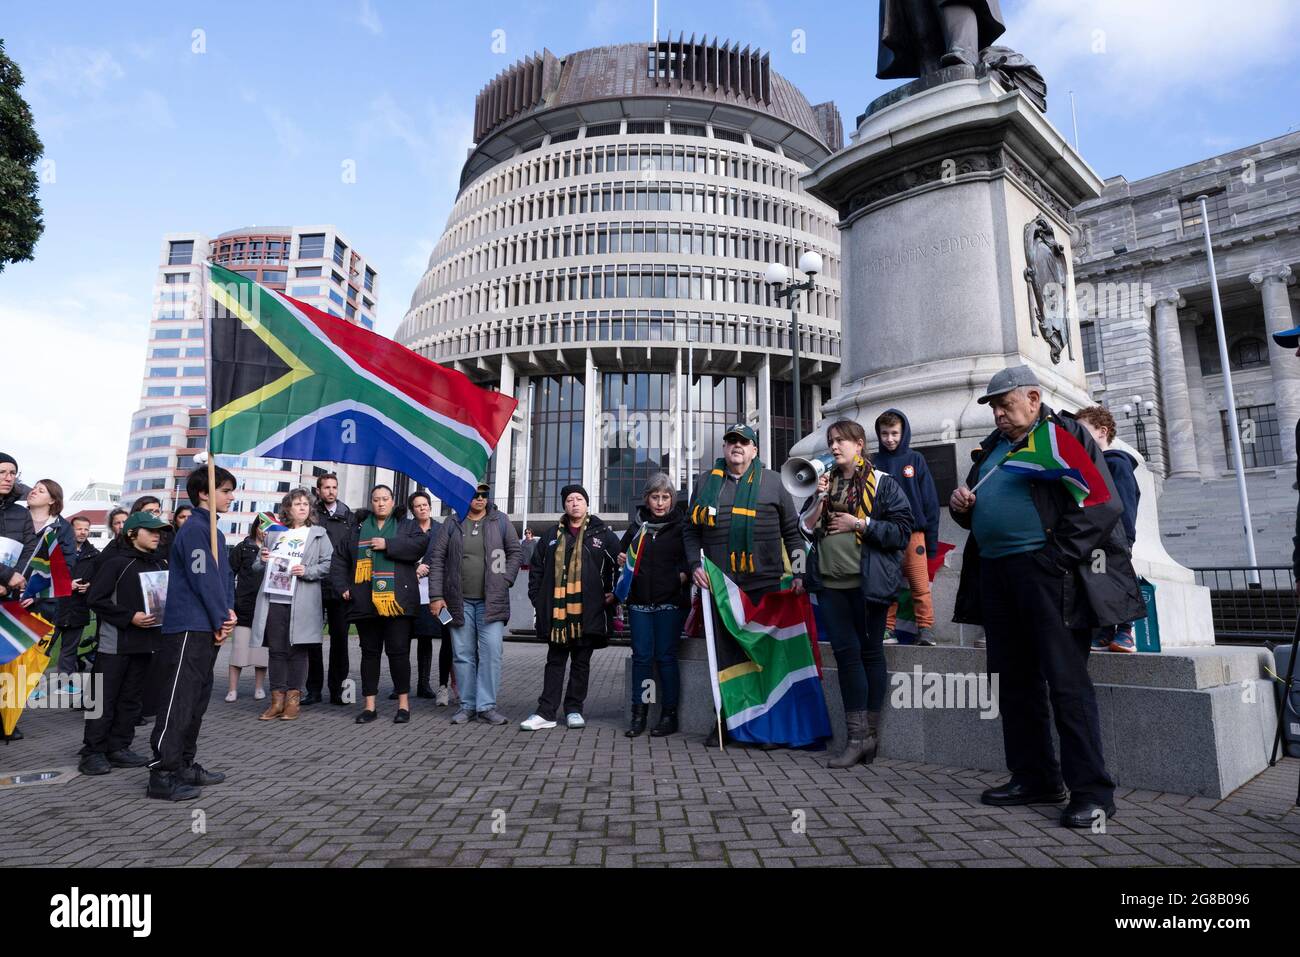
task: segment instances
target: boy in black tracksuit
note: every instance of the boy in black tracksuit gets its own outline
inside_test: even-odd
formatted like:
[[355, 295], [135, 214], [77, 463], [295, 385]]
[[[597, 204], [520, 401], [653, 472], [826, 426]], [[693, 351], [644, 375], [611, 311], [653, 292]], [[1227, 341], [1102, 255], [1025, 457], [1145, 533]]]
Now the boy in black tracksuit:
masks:
[[[890, 475], [905, 493], [914, 521], [914, 529], [903, 554], [902, 569], [910, 588], [918, 634], [917, 644], [934, 645], [934, 616], [928, 567], [929, 556], [937, 554], [940, 507], [936, 488], [925, 457], [910, 448], [911, 434], [910, 423], [903, 412], [891, 407], [877, 418], [875, 426], [879, 447], [873, 462], [876, 468]], [[885, 644], [895, 643], [894, 633], [897, 607], [896, 601], [887, 614]]]
[[130, 750], [150, 662], [163, 629], [155, 615], [147, 614], [141, 577], [144, 573], [168, 570], [167, 556], [159, 554], [162, 529], [168, 526], [159, 518], [143, 511], [131, 516], [125, 526], [119, 548], [109, 550], [99, 564], [86, 601], [96, 614], [99, 626], [99, 646], [90, 680], [99, 682], [98, 695], [103, 704], [101, 716], [86, 720], [79, 770], [86, 775], [108, 774], [114, 768], [144, 767], [148, 760]]
[[157, 681], [158, 713], [151, 738], [153, 752], [147, 796], [172, 801], [199, 797], [199, 786], [222, 783], [226, 775], [204, 769], [196, 760], [197, 739], [211, 692], [217, 651], [235, 627], [233, 570], [223, 536], [218, 532], [217, 552], [214, 556], [210, 542], [211, 521], [230, 508], [236, 482], [233, 474], [222, 468], [215, 469], [216, 489], [209, 492], [207, 469], [202, 465], [189, 474], [186, 488], [195, 510], [175, 537], [170, 554], [167, 598], [156, 667], [150, 672]]

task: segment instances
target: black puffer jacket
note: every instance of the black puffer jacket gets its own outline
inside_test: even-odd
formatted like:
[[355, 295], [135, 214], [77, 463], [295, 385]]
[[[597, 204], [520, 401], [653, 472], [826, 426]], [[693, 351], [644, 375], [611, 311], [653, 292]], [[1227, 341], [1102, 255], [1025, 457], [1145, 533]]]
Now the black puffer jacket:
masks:
[[[583, 634], [578, 645], [602, 648], [607, 645], [614, 609], [614, 603], [606, 603], [605, 596], [612, 593], [619, 546], [618, 536], [597, 516], [591, 515], [583, 539], [582, 576]], [[529, 572], [528, 594], [535, 611], [539, 636], [549, 635], [555, 578], [555, 559], [559, 535], [568, 535], [567, 522], [561, 521], [542, 535]]]
[[147, 572], [166, 571], [168, 566], [167, 558], [157, 552], [144, 552], [135, 547], [106, 550], [88, 594], [89, 607], [99, 616], [99, 654], [140, 654], [153, 653], [162, 634], [161, 622], [153, 628], [140, 628], [131, 621], [135, 613], [145, 611], [143, 591], [139, 575]]
[[[1029, 481], [1029, 489], [1048, 544], [1033, 555], [1044, 571], [1061, 578], [1062, 616], [1065, 628], [1086, 629], [1131, 622], [1146, 616], [1121, 519], [1123, 505], [1102, 452], [1084, 426], [1067, 413], [1056, 413], [1043, 403], [1038, 422], [1049, 418], [1071, 433], [1083, 445], [1106, 484], [1111, 497], [1106, 502], [1081, 509], [1060, 481]], [[980, 552], [973, 534], [967, 538], [953, 620], [960, 623], [983, 624], [980, 591]], [[965, 483], [971, 489], [978, 480], [980, 467], [1002, 436], [994, 430], [972, 454], [973, 464]], [[954, 522], [969, 530], [973, 512], [953, 513]], [[1098, 571], [1098, 551], [1105, 555]], [[1023, 445], [1027, 435], [1011, 451]]]
[[[19, 502], [25, 495], [17, 485], [9, 494], [0, 498], [0, 536], [17, 542], [23, 547], [14, 567], [0, 563], [0, 587], [5, 586], [13, 575], [25, 568], [36, 547], [36, 539], [34, 527], [29, 513], [26, 507]], [[8, 598], [16, 598], [17, 594], [2, 596]]]
[[249, 534], [230, 552], [232, 569], [235, 575], [235, 602], [234, 607], [239, 627], [251, 627], [257, 595], [265, 576], [265, 566], [255, 572], [252, 567], [259, 557], [261, 546], [257, 543], [255, 535]]
[[[55, 624], [61, 628], [84, 628], [90, 622], [90, 613], [88, 605], [89, 590], [81, 592], [75, 591], [60, 603], [59, 614]], [[72, 575], [73, 579], [92, 583], [101, 552], [87, 541], [78, 546], [76, 567]]]
[[[314, 522], [324, 527], [329, 538], [331, 546], [336, 554], [340, 545], [348, 540], [350, 532], [357, 523], [356, 515], [343, 501], [336, 501], [335, 513], [331, 515], [320, 500], [316, 500], [314, 506]], [[331, 575], [322, 580], [322, 599], [327, 602], [339, 600], [339, 596], [334, 590]]]
[[[903, 553], [914, 527], [914, 521], [907, 497], [902, 487], [892, 476], [875, 469], [876, 493], [869, 522], [863, 532], [860, 563], [860, 592], [865, 601], [880, 604], [893, 604], [902, 584], [901, 562]], [[818, 591], [824, 587], [819, 568], [818, 546], [824, 534], [819, 525], [809, 557], [804, 586], [811, 591]], [[801, 514], [805, 513], [813, 501], [811, 497], [805, 501]]]
[[[415, 521], [408, 522], [391, 515], [387, 521], [397, 523], [394, 536], [388, 540], [386, 550], [394, 565], [396, 601], [405, 616], [415, 616], [420, 603], [416, 566], [423, 559], [428, 543], [428, 536]], [[354, 513], [355, 519], [347, 537], [337, 547], [330, 565], [329, 580], [336, 594], [350, 593], [348, 616], [350, 621], [379, 617], [371, 599], [371, 582], [354, 583], [362, 524], [370, 514], [367, 509]]]
[[626, 552], [644, 523], [665, 523], [662, 528], [647, 532], [637, 564], [627, 605], [659, 605], [672, 604], [682, 608], [689, 607], [690, 566], [687, 560], [683, 536], [686, 513], [676, 504], [665, 519], [656, 519], [646, 506], [640, 506], [637, 511], [637, 523], [626, 531], [619, 545], [619, 552]]

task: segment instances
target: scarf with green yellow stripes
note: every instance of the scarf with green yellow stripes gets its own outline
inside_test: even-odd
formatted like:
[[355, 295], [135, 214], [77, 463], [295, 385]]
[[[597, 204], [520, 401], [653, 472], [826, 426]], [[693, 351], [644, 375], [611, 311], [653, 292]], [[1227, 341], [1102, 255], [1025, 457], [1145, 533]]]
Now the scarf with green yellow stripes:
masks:
[[[871, 517], [877, 489], [875, 473], [870, 461], [858, 455], [854, 461], [854, 474], [849, 478], [845, 478], [839, 468], [834, 469], [831, 476], [827, 507], [822, 510], [821, 523], [824, 533], [829, 530], [829, 525], [834, 512], [845, 512], [859, 519]], [[855, 532], [858, 544], [862, 543], [862, 532]]]
[[581, 637], [583, 622], [582, 591], [582, 563], [583, 543], [590, 519], [589, 514], [583, 520], [570, 547], [567, 517], [562, 516], [557, 533], [557, 543], [554, 561], [554, 580], [551, 624], [549, 640], [553, 644], [564, 646]]
[[[732, 573], [752, 574], [756, 571], [753, 550], [754, 525], [764, 463], [756, 456], [747, 471], [739, 478], [733, 502], [729, 536], [729, 564]], [[727, 480], [725, 459], [718, 458], [698, 493], [690, 518], [696, 526], [715, 527], [719, 497], [724, 484]]]

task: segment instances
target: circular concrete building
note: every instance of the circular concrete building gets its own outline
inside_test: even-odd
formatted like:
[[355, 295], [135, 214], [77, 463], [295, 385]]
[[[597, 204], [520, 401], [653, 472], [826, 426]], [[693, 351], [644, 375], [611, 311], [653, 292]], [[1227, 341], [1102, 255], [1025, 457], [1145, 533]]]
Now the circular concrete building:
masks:
[[[592, 507], [617, 520], [639, 501], [642, 484], [653, 472], [666, 471], [681, 487], [716, 458], [725, 426], [745, 418], [759, 431], [763, 461], [779, 468], [795, 439], [809, 431], [838, 374], [840, 347], [840, 260], [835, 210], [801, 190], [800, 176], [842, 145], [841, 120], [832, 104], [815, 107], [756, 50], [692, 39], [596, 48], [558, 58], [547, 51], [516, 64], [491, 81], [476, 98], [475, 145], [465, 164], [460, 193], [396, 336], [398, 341], [486, 386], [517, 396], [521, 407], [489, 466], [496, 502], [513, 517], [537, 522], [560, 511], [559, 488], [576, 481], [589, 489]], [[814, 291], [800, 296], [799, 316], [803, 424], [794, 423], [789, 308], [775, 299], [763, 276], [768, 263], [778, 261], [793, 270], [804, 251], [817, 251], [825, 262]]]

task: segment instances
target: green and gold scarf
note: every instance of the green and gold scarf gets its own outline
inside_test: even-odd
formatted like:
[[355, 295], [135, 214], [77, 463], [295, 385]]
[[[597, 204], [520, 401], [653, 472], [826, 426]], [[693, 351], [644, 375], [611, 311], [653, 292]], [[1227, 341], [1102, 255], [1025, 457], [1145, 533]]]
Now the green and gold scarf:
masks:
[[[869, 461], [858, 455], [854, 462], [855, 470], [852, 478], [845, 478], [837, 466], [832, 473], [827, 507], [823, 509], [820, 523], [824, 530], [829, 530], [829, 524], [834, 512], [848, 513], [859, 519], [870, 517], [873, 509], [877, 483], [874, 470]], [[858, 543], [862, 543], [862, 532], [855, 532]]]
[[558, 530], [555, 556], [553, 600], [550, 636], [550, 642], [564, 647], [581, 636], [583, 621], [582, 594], [582, 558], [584, 537], [590, 518], [589, 514], [583, 520], [574, 539], [573, 546], [569, 549], [569, 528], [567, 519], [562, 520]]
[[387, 549], [375, 550], [366, 542], [379, 536], [389, 543], [395, 538], [397, 522], [390, 516], [381, 527], [376, 521], [375, 516], [371, 513], [360, 526], [357, 564], [353, 583], [360, 584], [369, 582], [371, 586], [371, 601], [377, 613], [385, 618], [403, 615], [405, 610], [397, 603], [396, 589], [395, 564], [388, 554]]
[[[729, 537], [729, 559], [731, 572], [754, 573], [753, 535], [763, 467], [761, 459], [755, 457], [747, 471], [739, 478], [733, 503]], [[690, 518], [696, 526], [715, 527], [719, 497], [724, 484], [727, 480], [725, 459], [718, 458], [698, 494]]]

